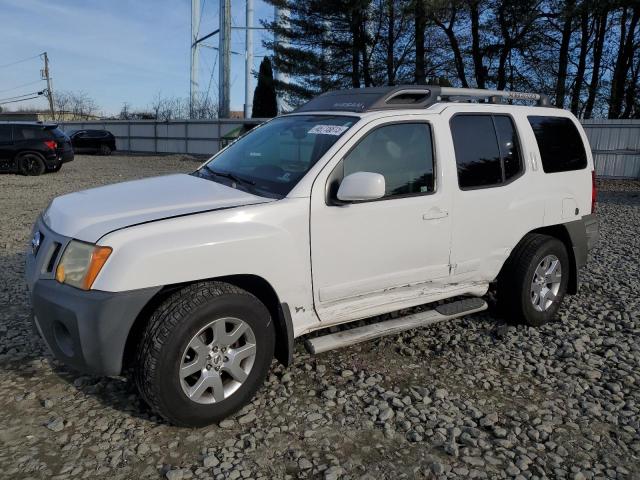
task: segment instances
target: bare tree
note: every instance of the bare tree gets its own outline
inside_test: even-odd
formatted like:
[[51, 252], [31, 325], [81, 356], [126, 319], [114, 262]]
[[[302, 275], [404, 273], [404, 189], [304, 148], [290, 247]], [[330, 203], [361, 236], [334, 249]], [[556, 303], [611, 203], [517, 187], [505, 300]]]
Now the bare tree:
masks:
[[97, 104], [86, 92], [82, 91], [75, 92], [69, 91], [57, 91], [54, 100], [54, 105], [55, 109], [58, 114], [65, 114], [70, 116], [74, 119], [85, 119], [94, 116], [98, 113], [99, 109]]
[[161, 92], [158, 92], [149, 106], [149, 112], [151, 116], [157, 120], [164, 121], [170, 121], [170, 120], [191, 118], [196, 119], [210, 119], [217, 118], [218, 114], [218, 109], [217, 102], [205, 94], [201, 94], [196, 98], [194, 104], [190, 105], [189, 99], [177, 97], [164, 97]]

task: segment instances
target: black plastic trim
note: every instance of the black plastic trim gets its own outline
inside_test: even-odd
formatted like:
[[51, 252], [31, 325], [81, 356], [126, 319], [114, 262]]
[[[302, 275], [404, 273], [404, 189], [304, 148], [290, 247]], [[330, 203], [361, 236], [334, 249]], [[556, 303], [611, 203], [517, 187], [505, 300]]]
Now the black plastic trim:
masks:
[[287, 303], [280, 303], [280, 309], [286, 330], [286, 351], [282, 353], [278, 359], [285, 367], [287, 367], [293, 364], [294, 342], [294, 332], [290, 309]]
[[32, 302], [36, 326], [53, 354], [64, 363], [82, 372], [99, 375], [117, 375], [121, 373], [124, 351], [129, 332], [137, 317], [144, 307], [162, 287], [155, 287], [123, 292], [85, 291], [62, 284], [54, 280], [39, 280], [33, 285]]

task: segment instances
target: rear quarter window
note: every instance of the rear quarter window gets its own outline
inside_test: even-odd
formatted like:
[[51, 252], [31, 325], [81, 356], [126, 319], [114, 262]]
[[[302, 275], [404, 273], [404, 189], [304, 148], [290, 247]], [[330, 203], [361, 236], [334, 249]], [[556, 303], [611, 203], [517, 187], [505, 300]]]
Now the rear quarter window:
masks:
[[528, 116], [528, 120], [535, 135], [541, 158], [544, 173], [552, 173], [579, 170], [587, 168], [587, 160], [585, 148], [581, 137], [574, 123], [569, 118], [545, 116]]
[[32, 140], [51, 139], [53, 135], [48, 131], [41, 127], [35, 126], [25, 126], [15, 125], [13, 130], [14, 134], [14, 140]]

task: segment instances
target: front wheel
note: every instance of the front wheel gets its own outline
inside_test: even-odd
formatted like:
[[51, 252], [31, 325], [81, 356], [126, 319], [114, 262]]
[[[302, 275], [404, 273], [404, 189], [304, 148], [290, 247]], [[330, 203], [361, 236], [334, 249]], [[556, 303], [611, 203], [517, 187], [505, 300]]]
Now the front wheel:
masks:
[[142, 396], [155, 411], [173, 424], [189, 427], [201, 427], [218, 421], [232, 414], [248, 402], [264, 382], [274, 353], [275, 331], [267, 308], [254, 295], [232, 285], [220, 282], [201, 282], [186, 287], [167, 298], [152, 315], [143, 333], [137, 353], [134, 371], [135, 381]]
[[498, 302], [499, 306], [509, 321], [534, 326], [540, 326], [555, 318], [566, 292], [570, 271], [569, 259], [565, 245], [556, 238], [539, 234], [530, 234], [516, 248], [505, 265], [498, 279]]

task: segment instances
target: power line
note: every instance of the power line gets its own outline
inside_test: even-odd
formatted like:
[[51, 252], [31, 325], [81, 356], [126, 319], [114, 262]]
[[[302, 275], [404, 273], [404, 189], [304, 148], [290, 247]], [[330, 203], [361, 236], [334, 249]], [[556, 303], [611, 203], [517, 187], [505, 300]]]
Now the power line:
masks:
[[10, 100], [6, 101], [2, 100], [0, 101], [0, 105], [21, 102], [39, 98], [45, 93], [43, 92], [33, 92], [37, 94], [30, 97], [13, 100]]
[[12, 96], [0, 99], [0, 102], [2, 102], [10, 100], [12, 101], [16, 99], [20, 99], [22, 97], [26, 97], [32, 95], [38, 95], [38, 96], [46, 94], [46, 90], [40, 90], [42, 91], [37, 91], [24, 94], [20, 95]]
[[1, 93], [14, 90], [27, 86], [33, 85], [41, 82], [45, 80], [42, 79], [41, 79], [23, 84], [9, 88], [1, 90], [0, 89], [0, 93]]
[[43, 54], [38, 54], [36, 55], [11, 62], [6, 64], [0, 65], [0, 68], [4, 68], [12, 66], [20, 63], [25, 62], [32, 59], [40, 57]]
[[22, 99], [9, 101], [1, 101], [0, 104], [1, 105], [14, 103], [31, 100], [34, 99], [42, 97], [38, 95], [37, 95], [35, 96], [34, 96]]

